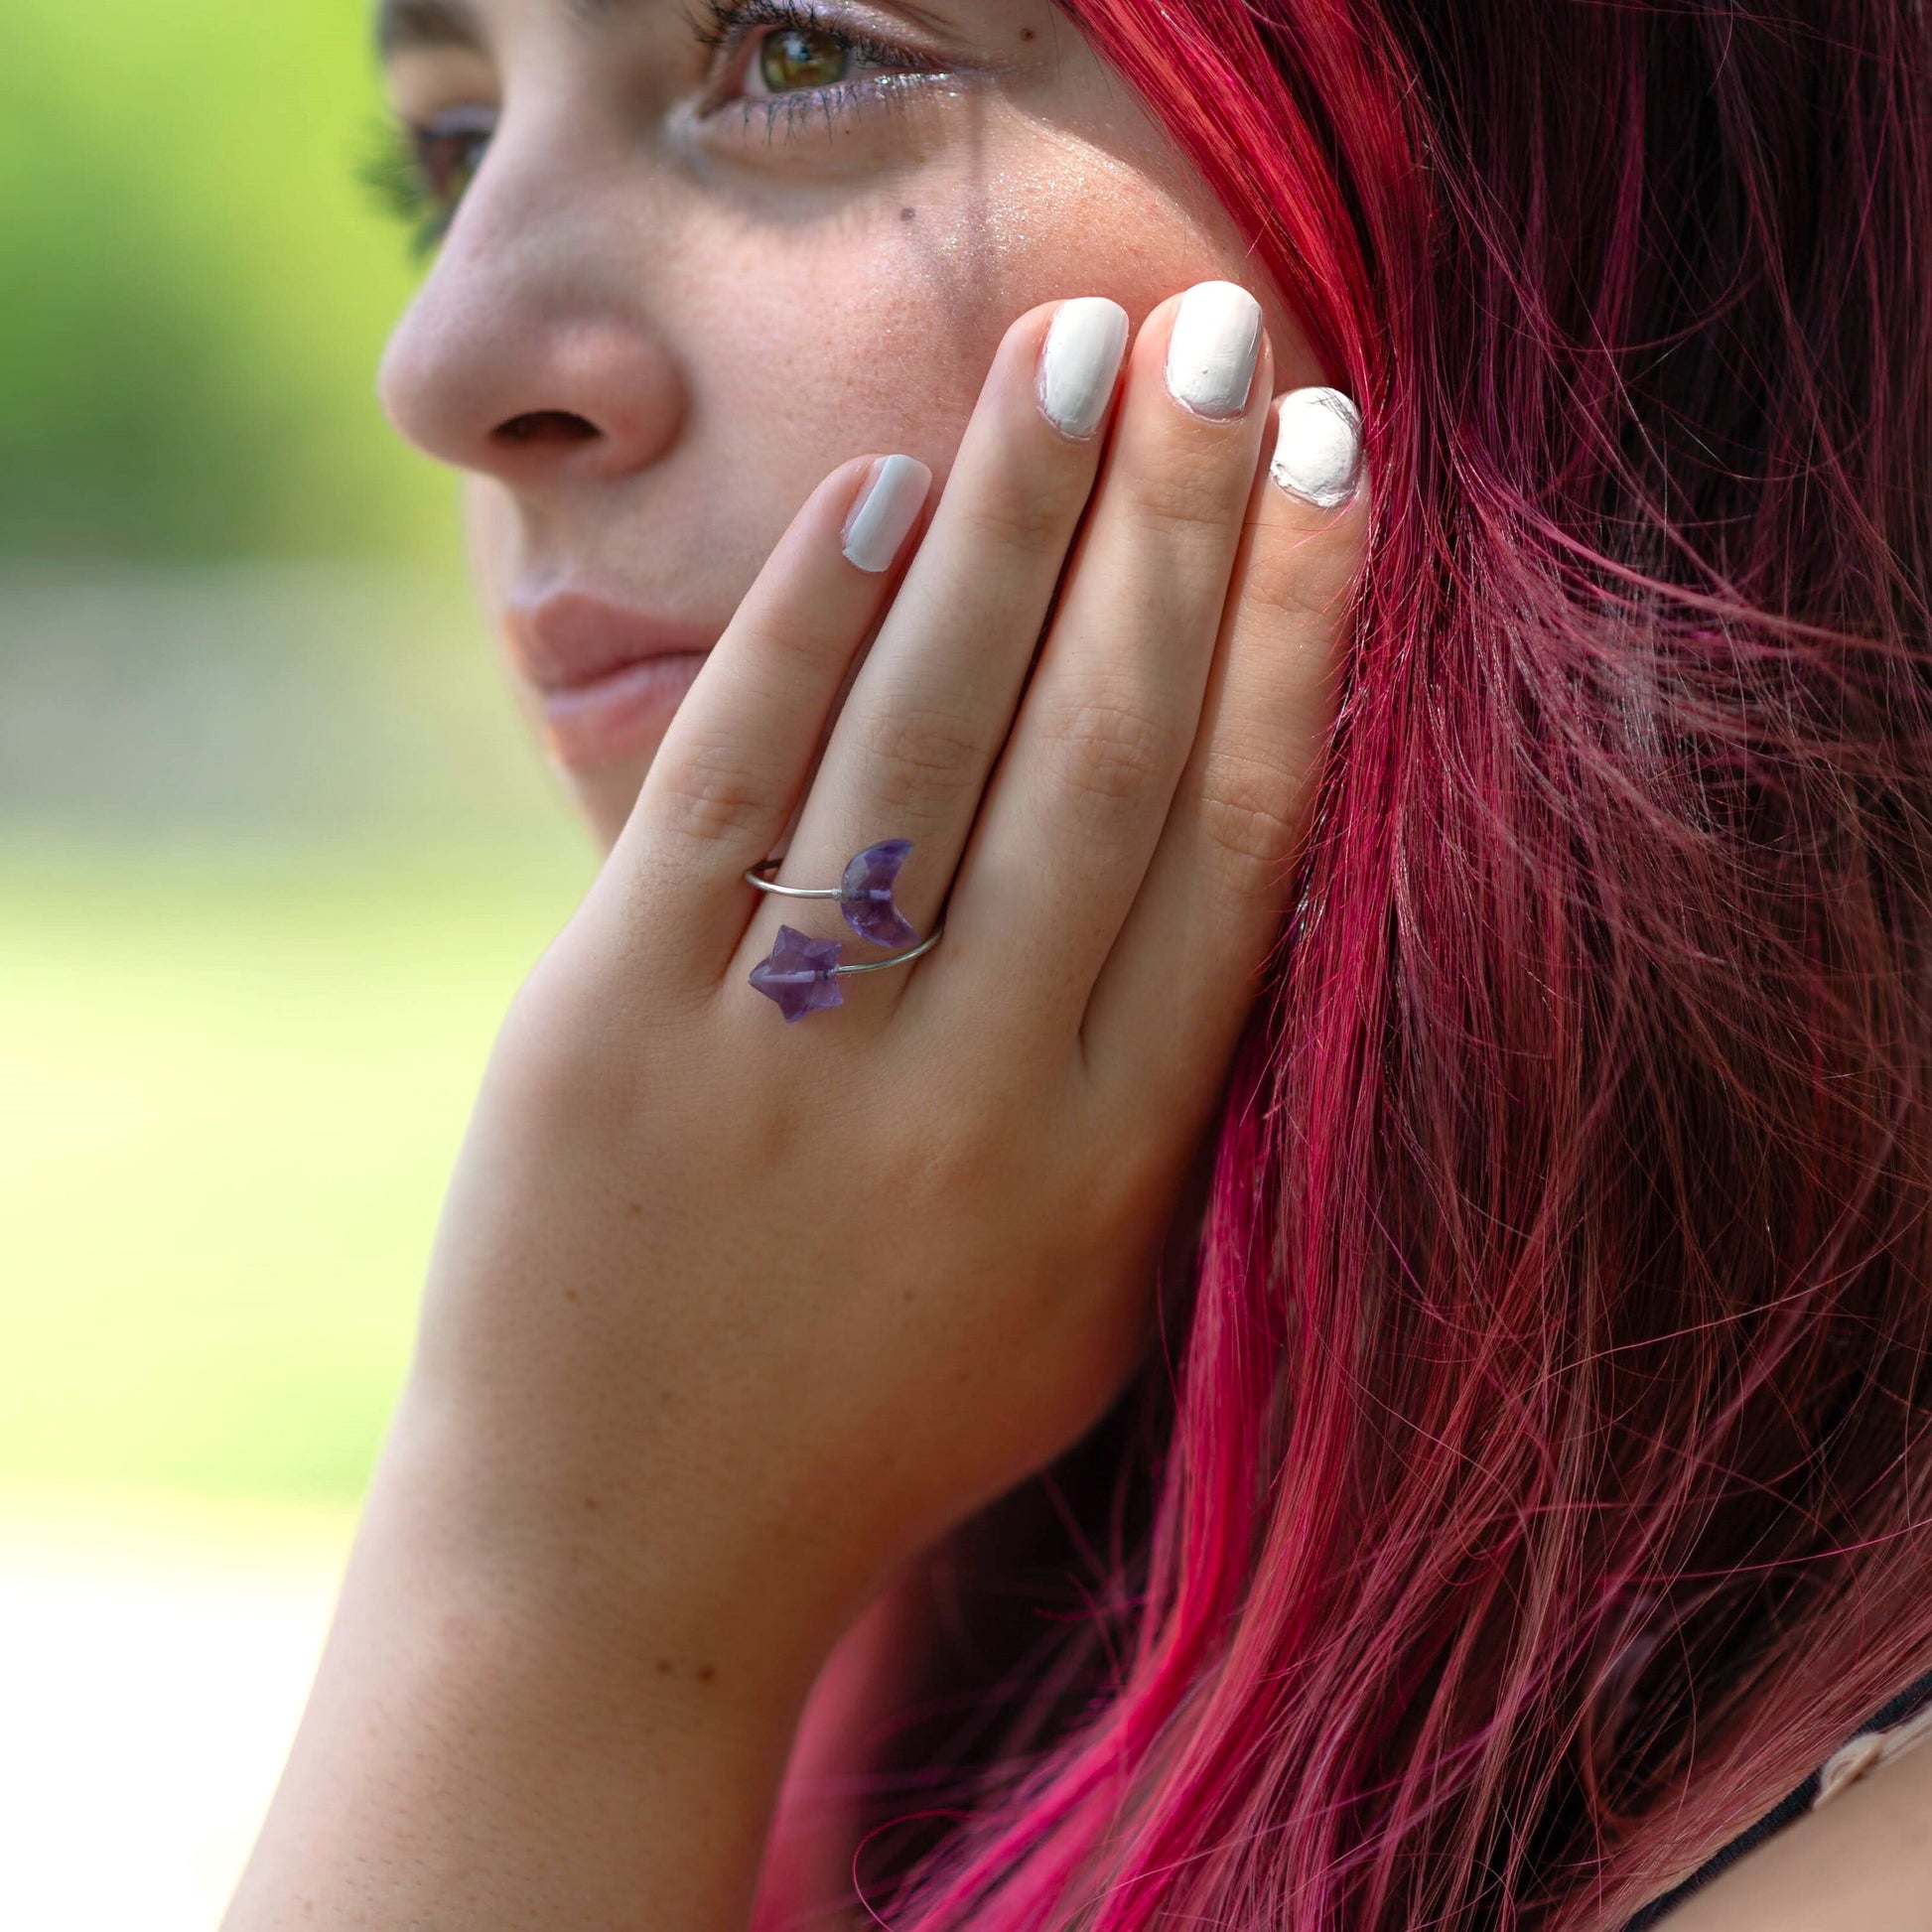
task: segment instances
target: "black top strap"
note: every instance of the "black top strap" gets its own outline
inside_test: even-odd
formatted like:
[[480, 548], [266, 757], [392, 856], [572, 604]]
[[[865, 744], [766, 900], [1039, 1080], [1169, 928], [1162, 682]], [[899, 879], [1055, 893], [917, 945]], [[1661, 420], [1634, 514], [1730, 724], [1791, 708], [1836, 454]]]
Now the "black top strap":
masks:
[[[1693, 1894], [1701, 1890], [1750, 1851], [1810, 1810], [1818, 1799], [1822, 1766], [1745, 1832], [1734, 1838], [1675, 1888], [1649, 1904], [1626, 1923], [1621, 1932], [1646, 1932]], [[1898, 1694], [1863, 1725], [1855, 1735], [1890, 1729], [1932, 1704], [1932, 1675], [1931, 1671]]]

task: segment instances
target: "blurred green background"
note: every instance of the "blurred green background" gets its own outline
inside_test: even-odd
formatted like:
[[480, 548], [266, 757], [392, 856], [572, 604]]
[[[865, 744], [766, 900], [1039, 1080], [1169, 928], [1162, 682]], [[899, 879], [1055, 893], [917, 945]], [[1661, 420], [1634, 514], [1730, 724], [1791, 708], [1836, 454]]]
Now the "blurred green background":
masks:
[[346, 1504], [363, 1484], [408, 1348], [415, 1297], [442, 1187], [495, 1023], [515, 984], [589, 880], [592, 862], [498, 691], [460, 568], [453, 485], [388, 432], [371, 393], [380, 343], [418, 272], [355, 179], [380, 116], [360, 0], [0, 0], [0, 1483]]

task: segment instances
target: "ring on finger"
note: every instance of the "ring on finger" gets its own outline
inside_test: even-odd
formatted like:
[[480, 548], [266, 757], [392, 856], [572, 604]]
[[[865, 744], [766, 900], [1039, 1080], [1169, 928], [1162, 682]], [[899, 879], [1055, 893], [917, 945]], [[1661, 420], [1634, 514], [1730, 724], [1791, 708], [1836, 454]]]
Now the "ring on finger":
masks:
[[782, 886], [764, 876], [782, 864], [779, 858], [769, 858], [744, 872], [745, 882], [763, 893], [799, 899], [836, 900], [853, 931], [876, 944], [911, 946], [885, 959], [844, 963], [840, 941], [815, 939], [785, 924], [779, 927], [773, 949], [750, 974], [752, 986], [776, 1004], [787, 1024], [802, 1018], [806, 1013], [844, 1004], [839, 982], [844, 977], [909, 963], [932, 949], [944, 932], [943, 922], [922, 940], [897, 907], [893, 894], [896, 877], [912, 848], [911, 840], [890, 839], [864, 849], [849, 862], [838, 887], [806, 888]]

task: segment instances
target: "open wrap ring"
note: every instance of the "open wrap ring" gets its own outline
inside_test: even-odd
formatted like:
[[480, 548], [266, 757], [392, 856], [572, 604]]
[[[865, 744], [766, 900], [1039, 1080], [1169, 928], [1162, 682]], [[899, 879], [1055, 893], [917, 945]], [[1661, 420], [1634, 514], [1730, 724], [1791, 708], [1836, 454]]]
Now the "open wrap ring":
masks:
[[839, 887], [803, 888], [780, 886], [763, 875], [776, 870], [781, 861], [770, 858], [744, 872], [746, 883], [764, 893], [799, 899], [837, 900], [846, 922], [858, 936], [876, 944], [910, 947], [886, 958], [843, 964], [841, 941], [817, 939], [781, 924], [772, 951], [753, 969], [749, 979], [754, 988], [774, 1002], [788, 1025], [811, 1012], [844, 1004], [839, 982], [843, 977], [905, 964], [929, 951], [943, 934], [943, 923], [922, 940], [897, 907], [893, 893], [897, 873], [912, 848], [912, 841], [892, 838], [864, 849], [847, 864]]

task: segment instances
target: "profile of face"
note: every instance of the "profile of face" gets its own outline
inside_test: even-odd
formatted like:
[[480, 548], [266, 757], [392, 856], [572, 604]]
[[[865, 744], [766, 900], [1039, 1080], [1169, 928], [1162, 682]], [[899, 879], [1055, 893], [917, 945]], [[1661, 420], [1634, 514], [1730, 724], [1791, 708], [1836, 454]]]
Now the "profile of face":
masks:
[[1049, 0], [386, 0], [377, 22], [412, 194], [437, 259], [385, 354], [380, 393], [395, 424], [427, 453], [468, 473], [468, 522], [483, 594], [517, 697], [599, 839], [615, 841], [677, 704], [792, 514], [830, 470], [856, 454], [906, 452], [943, 479], [999, 338], [1016, 315], [1049, 299], [1104, 294], [1138, 320], [1164, 298], [1208, 277], [1246, 281], [1264, 301], [1281, 390], [1323, 379], [1295, 320], [1253, 275], [1245, 247], [1193, 169]]

